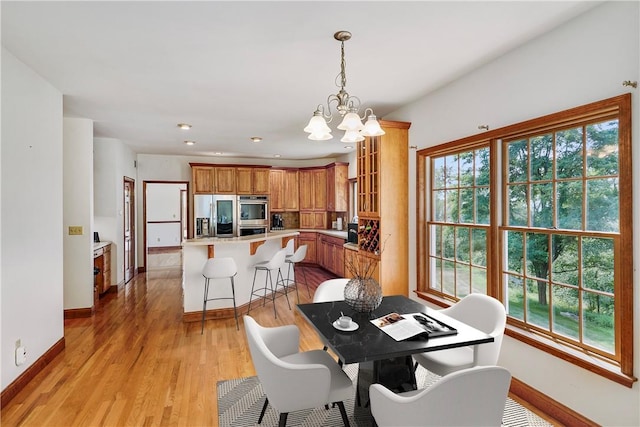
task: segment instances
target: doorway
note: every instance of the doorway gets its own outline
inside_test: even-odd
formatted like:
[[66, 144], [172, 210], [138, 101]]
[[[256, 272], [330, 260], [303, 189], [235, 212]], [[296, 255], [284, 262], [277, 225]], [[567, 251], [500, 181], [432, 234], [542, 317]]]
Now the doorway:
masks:
[[186, 239], [189, 226], [188, 215], [189, 208], [188, 191], [188, 182], [182, 181], [143, 181], [143, 211], [145, 271], [161, 269], [169, 267], [175, 267], [174, 264], [181, 265], [182, 241]]
[[124, 177], [123, 189], [124, 199], [123, 207], [124, 213], [124, 281], [126, 285], [135, 275], [135, 248], [136, 244], [135, 223], [135, 198], [134, 196], [135, 182], [132, 178]]

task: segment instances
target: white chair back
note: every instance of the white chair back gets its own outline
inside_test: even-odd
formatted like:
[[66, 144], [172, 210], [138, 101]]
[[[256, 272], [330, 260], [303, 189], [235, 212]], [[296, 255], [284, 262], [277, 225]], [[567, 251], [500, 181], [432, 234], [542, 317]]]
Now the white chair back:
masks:
[[350, 279], [344, 278], [338, 278], [336, 279], [330, 279], [323, 282], [316, 288], [313, 298], [314, 303], [320, 302], [339, 301], [344, 300], [344, 289], [346, 285]]
[[285, 262], [286, 254], [286, 248], [283, 248], [276, 252], [273, 256], [264, 266], [266, 268], [270, 270], [274, 270], [283, 267]]
[[294, 263], [300, 262], [304, 260], [306, 256], [308, 246], [306, 245], [302, 245], [298, 247], [294, 254], [288, 257], [288, 261]]
[[498, 360], [506, 324], [506, 312], [504, 306], [495, 298], [483, 294], [473, 293], [468, 295], [452, 306], [441, 311], [443, 313], [484, 332], [494, 337], [494, 342], [480, 345], [476, 347], [477, 357], [477, 366], [497, 365]]
[[396, 394], [380, 384], [371, 384], [370, 389], [371, 411], [379, 427], [412, 426], [501, 426], [511, 378], [510, 372], [504, 368], [496, 366], [485, 366], [465, 369], [444, 376], [431, 386], [420, 391]]
[[312, 408], [324, 405], [327, 401], [330, 390], [331, 376], [327, 367], [321, 364], [307, 364], [307, 365], [288, 363], [280, 359], [298, 353], [299, 337], [299, 329], [294, 325], [272, 328], [266, 328], [259, 325], [252, 317], [244, 315], [244, 323], [253, 364], [263, 389], [271, 405], [280, 412], [289, 412], [305, 408]]
[[206, 262], [203, 268], [202, 275], [207, 278], [211, 279], [222, 278], [226, 278], [235, 276], [237, 272], [237, 267], [235, 262], [233, 258], [229, 257], [223, 257], [221, 258], [209, 258]]

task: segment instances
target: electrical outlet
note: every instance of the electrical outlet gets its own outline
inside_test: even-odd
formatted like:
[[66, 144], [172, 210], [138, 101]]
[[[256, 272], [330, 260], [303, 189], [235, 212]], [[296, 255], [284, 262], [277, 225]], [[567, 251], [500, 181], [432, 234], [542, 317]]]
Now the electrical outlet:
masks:
[[83, 235], [83, 227], [81, 226], [69, 226], [68, 229], [68, 234], [71, 235]]
[[16, 366], [20, 366], [26, 362], [26, 348], [22, 346], [21, 341], [22, 340], [17, 340], [16, 342], [15, 357], [15, 362]]

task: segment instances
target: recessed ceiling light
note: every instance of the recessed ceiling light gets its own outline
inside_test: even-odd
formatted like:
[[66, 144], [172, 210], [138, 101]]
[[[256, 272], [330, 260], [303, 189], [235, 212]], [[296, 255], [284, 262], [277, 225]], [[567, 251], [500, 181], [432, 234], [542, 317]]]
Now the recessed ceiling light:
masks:
[[354, 147], [350, 145], [346, 145], [345, 144], [344, 149], [351, 149]]
[[255, 136], [250, 138], [252, 142], [257, 143], [262, 141], [262, 138], [260, 137]]
[[221, 155], [224, 153], [222, 152], [214, 152], [214, 155]]
[[192, 125], [185, 123], [179, 123], [178, 122], [177, 127], [183, 130], [187, 130], [191, 129]]
[[187, 145], [195, 145], [196, 142], [191, 140], [186, 140], [183, 142]]
[[274, 156], [275, 158], [279, 158], [282, 156], [279, 154], [275, 154]]

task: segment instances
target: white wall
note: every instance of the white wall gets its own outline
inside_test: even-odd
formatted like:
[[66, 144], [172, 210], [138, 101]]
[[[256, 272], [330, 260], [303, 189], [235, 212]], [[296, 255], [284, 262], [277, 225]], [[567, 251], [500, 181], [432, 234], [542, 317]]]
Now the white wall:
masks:
[[[0, 294], [1, 302], [1, 332], [0, 344], [1, 366], [1, 387], [4, 389], [63, 337], [63, 147], [62, 94], [3, 47], [1, 70], [1, 119], [2, 123], [1, 194], [2, 201]], [[15, 341], [20, 339], [27, 352], [27, 362], [19, 367], [14, 364]]]
[[[486, 124], [493, 129], [628, 92], [632, 92], [634, 146], [638, 147], [640, 119], [639, 90], [621, 86], [624, 80], [640, 80], [640, 10], [638, 2], [608, 2], [589, 11], [557, 29], [513, 51], [443, 88], [384, 118], [411, 121], [410, 144], [424, 148], [478, 133], [477, 125]], [[612, 382], [506, 336], [499, 361], [517, 378], [598, 423], [613, 426], [640, 426], [639, 389], [637, 381], [631, 389]], [[416, 158], [413, 154], [410, 158], [410, 266], [411, 290], [416, 289], [416, 240], [415, 196]], [[640, 248], [640, 208], [634, 211], [634, 247]], [[640, 172], [634, 175], [634, 207], [640, 207]], [[635, 351], [634, 364], [637, 377], [640, 371], [640, 342], [636, 332], [634, 344]], [[636, 286], [634, 299], [636, 331], [640, 315], [640, 292]], [[640, 249], [634, 253], [634, 283], [639, 282]], [[640, 156], [636, 154], [633, 159], [634, 171], [640, 171]]]
[[[93, 120], [78, 118], [64, 118], [63, 125], [63, 160], [64, 204], [63, 226], [64, 254], [64, 309], [90, 308], [93, 306], [93, 222]], [[68, 226], [83, 226], [83, 235], [68, 235]]]

